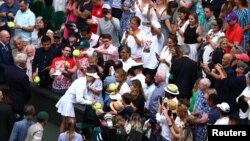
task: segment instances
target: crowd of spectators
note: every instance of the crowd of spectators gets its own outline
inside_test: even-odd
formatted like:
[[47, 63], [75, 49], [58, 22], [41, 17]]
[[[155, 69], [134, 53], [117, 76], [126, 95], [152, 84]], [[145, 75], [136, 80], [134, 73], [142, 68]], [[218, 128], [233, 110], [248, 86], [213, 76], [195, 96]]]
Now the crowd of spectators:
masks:
[[[65, 0], [41, 1], [47, 6], [53, 5], [54, 11], [64, 11], [66, 19], [59, 29], [55, 29], [50, 20], [34, 14], [29, 5], [38, 1], [18, 0], [4, 0], [0, 8], [0, 127], [0, 138], [4, 141], [24, 140], [28, 141], [42, 140], [44, 127], [48, 121], [49, 115], [44, 110], [38, 113], [37, 123], [32, 122], [35, 111], [34, 106], [28, 105], [31, 95], [31, 86], [49, 90], [60, 97], [55, 107], [62, 118], [60, 129], [59, 141], [69, 141], [90, 140], [76, 132], [76, 115], [74, 109], [74, 104], [80, 104], [84, 106], [84, 116], [88, 116], [88, 112], [95, 112], [99, 120], [91, 138], [97, 141], [119, 140], [124, 141], [159, 141], [191, 140], [200, 141], [207, 141], [207, 125], [250, 125], [250, 0], [93, 0]], [[19, 132], [20, 128], [25, 129]]]

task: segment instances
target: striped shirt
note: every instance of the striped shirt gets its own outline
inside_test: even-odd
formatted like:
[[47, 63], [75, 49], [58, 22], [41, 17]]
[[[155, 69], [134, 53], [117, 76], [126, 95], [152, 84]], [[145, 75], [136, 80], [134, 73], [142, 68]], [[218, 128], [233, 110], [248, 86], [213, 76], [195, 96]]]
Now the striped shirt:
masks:
[[[245, 8], [241, 10], [239, 9], [235, 9], [234, 11], [238, 16], [238, 22], [242, 29], [247, 25], [250, 24], [250, 10], [249, 8]], [[244, 35], [242, 45], [243, 48], [247, 48], [246, 47], [247, 42], [250, 40], [250, 30], [248, 30], [244, 32]]]

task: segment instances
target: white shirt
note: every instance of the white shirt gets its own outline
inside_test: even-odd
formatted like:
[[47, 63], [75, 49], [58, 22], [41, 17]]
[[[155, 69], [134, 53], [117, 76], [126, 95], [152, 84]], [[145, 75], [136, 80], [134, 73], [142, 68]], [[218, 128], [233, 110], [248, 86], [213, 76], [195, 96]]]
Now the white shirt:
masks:
[[165, 116], [160, 114], [161, 113], [157, 113], [156, 115], [156, 119], [159, 124], [160, 122], [161, 130], [161, 136], [167, 140], [171, 141], [171, 134], [170, 129]]
[[145, 104], [145, 108], [148, 109], [149, 109], [149, 105], [152, 94], [156, 86], [154, 85], [156, 84], [152, 84], [149, 86], [145, 87], [144, 91], [145, 93], [146, 99]]
[[72, 103], [87, 104], [91, 104], [92, 102], [83, 98], [84, 96], [87, 92], [87, 82], [86, 77], [80, 77], [74, 81], [63, 96], [64, 97], [68, 97], [66, 98], [72, 102]]
[[120, 60], [123, 64], [123, 70], [127, 72], [131, 67], [131, 64], [135, 64], [136, 63], [130, 56], [130, 58], [125, 61], [124, 62], [121, 58]]
[[96, 46], [95, 45], [97, 44], [99, 37], [97, 34], [92, 33], [91, 36], [90, 41], [89, 39], [90, 47]]
[[135, 77], [131, 78], [131, 82], [133, 80], [139, 80], [141, 82], [142, 88], [145, 88], [146, 86], [145, 80], [145, 76], [142, 74], [137, 74]]
[[[240, 109], [239, 115], [240, 119], [244, 119], [248, 117], [249, 121], [250, 119], [250, 101], [248, 101], [249, 108], [248, 109], [245, 113]], [[250, 86], [247, 86], [240, 95], [240, 97], [239, 95], [236, 99], [237, 104], [238, 102], [239, 96], [240, 98], [243, 94], [245, 97], [250, 97]]]
[[229, 123], [229, 117], [228, 116], [226, 117], [220, 118], [216, 121], [214, 125], [228, 125]]
[[143, 68], [154, 69], [156, 69], [158, 65], [159, 62], [158, 61], [155, 54], [160, 54], [162, 50], [164, 42], [164, 37], [163, 33], [159, 39], [157, 36], [158, 35], [153, 35], [150, 33], [147, 37], [147, 38], [144, 43], [142, 58]]
[[[126, 93], [130, 93], [130, 89], [129, 85], [125, 82], [124, 82], [121, 87], [118, 93], [116, 93], [122, 95]], [[120, 83], [116, 83], [117, 87], [119, 84]]]
[[[125, 42], [126, 45], [131, 48], [131, 57], [134, 59], [143, 57], [142, 56], [142, 50], [143, 46], [138, 46], [133, 36], [129, 35], [126, 41]], [[141, 41], [143, 41], [143, 40], [146, 36], [145, 32], [143, 30], [139, 30], [141, 31], [135, 36]], [[125, 31], [123, 35], [121, 42], [122, 41], [126, 38], [125, 33]]]

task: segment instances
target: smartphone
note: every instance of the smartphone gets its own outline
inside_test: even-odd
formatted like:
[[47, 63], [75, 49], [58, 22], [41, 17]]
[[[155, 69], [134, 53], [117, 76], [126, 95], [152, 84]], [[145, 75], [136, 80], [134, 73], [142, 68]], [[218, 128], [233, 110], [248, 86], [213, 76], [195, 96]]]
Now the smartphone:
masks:
[[175, 113], [173, 113], [173, 119], [175, 120], [177, 116], [177, 114]]
[[162, 106], [162, 99], [163, 101], [162, 97], [159, 97], [159, 101]]
[[168, 110], [168, 116], [171, 117], [172, 115], [172, 111], [170, 110]]

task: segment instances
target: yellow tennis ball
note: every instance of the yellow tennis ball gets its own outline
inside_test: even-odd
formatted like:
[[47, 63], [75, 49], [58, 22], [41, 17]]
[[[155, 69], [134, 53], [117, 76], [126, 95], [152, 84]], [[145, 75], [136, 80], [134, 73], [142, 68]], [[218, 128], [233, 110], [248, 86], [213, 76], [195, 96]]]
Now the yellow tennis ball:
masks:
[[73, 55], [76, 57], [80, 56], [80, 51], [76, 49], [73, 51]]
[[9, 28], [14, 28], [15, 27], [15, 23], [13, 22], [8, 22], [7, 24]]
[[39, 76], [35, 76], [34, 81], [36, 84], [40, 83], [40, 77]]
[[116, 90], [117, 89], [117, 85], [114, 83], [110, 83], [108, 87], [109, 91], [113, 91], [112, 92]]
[[102, 107], [101, 103], [97, 102], [93, 105], [92, 104], [92, 108], [95, 110], [100, 109], [102, 109]]

